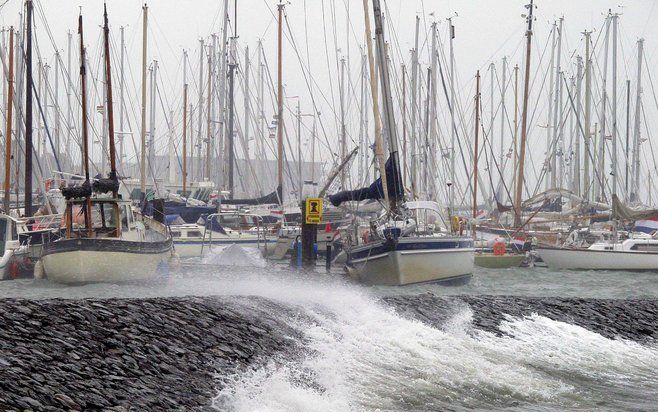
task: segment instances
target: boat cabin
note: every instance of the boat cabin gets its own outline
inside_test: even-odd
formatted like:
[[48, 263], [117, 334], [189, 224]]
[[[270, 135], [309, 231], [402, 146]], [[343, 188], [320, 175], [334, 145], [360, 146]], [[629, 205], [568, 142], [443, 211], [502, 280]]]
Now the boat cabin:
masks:
[[[117, 238], [122, 237], [122, 233], [134, 231], [138, 226], [133, 214], [130, 201], [119, 200], [112, 198], [92, 198], [90, 199], [74, 199], [67, 201], [66, 207], [63, 220], [63, 224], [66, 229], [66, 238], [89, 237], [96, 237]], [[89, 217], [86, 216], [86, 209], [90, 210]]]

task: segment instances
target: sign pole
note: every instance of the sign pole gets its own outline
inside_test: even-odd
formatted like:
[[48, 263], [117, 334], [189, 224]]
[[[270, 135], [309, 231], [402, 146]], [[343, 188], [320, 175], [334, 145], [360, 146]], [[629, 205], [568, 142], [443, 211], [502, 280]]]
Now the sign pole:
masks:
[[303, 267], [314, 267], [317, 256], [315, 248], [317, 241], [317, 225], [322, 221], [323, 203], [321, 198], [307, 198], [301, 203], [302, 217], [302, 237], [301, 241], [302, 247], [302, 263]]

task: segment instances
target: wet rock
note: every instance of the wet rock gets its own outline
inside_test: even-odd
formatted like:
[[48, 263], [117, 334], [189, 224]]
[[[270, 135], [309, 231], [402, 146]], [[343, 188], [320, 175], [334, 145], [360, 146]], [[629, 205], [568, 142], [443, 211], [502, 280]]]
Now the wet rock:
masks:
[[298, 315], [296, 311], [263, 298], [195, 298], [53, 300], [38, 300], [4, 299], [0, 304], [0, 410], [105, 410], [118, 412], [132, 410], [204, 410], [209, 405], [224, 377], [241, 369], [253, 367], [272, 358], [302, 352], [293, 347], [302, 341], [298, 331], [289, 326], [288, 319]]

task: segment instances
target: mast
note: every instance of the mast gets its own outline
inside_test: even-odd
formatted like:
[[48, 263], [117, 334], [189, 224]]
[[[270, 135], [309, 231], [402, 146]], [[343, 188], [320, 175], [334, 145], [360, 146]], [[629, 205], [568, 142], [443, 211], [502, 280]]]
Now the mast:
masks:
[[365, 129], [365, 103], [367, 98], [366, 93], [366, 57], [361, 47], [361, 67], [360, 80], [359, 125], [359, 150], [358, 154], [359, 158], [358, 167], [358, 176], [360, 177], [364, 175], [364, 166], [367, 165], [367, 155], [368, 149], [365, 140], [366, 140]]
[[[344, 106], [345, 90], [345, 58], [343, 57], [340, 61], [341, 66], [340, 77], [340, 120], [341, 124], [340, 139], [341, 164], [345, 162], [347, 154], [346, 141], [345, 112]], [[340, 176], [340, 182], [341, 190], [346, 190], [347, 186], [347, 165], [341, 169]]]
[[[581, 180], [580, 176], [581, 158], [581, 142], [583, 138], [582, 129], [578, 126], [579, 122], [576, 121], [575, 145], [573, 176], [574, 193], [578, 196], [582, 196]], [[576, 92], [576, 101], [577, 105], [575, 114], [576, 119], [580, 119], [582, 116], [582, 101], [581, 97], [583, 65], [583, 61], [581, 56], [577, 56]], [[587, 157], [587, 151], [584, 156]]]
[[[148, 155], [148, 159], [147, 163], [152, 174], [156, 173], [154, 169], [155, 164], [155, 145], [154, 138], [155, 140], [156, 106], [157, 84], [157, 73], [158, 65], [157, 60], [154, 60], [150, 69], [149, 68], [151, 82], [150, 87], [150, 101], [149, 124]], [[155, 176], [153, 175], [153, 179], [155, 180]]]
[[[114, 183], [112, 193], [114, 199], [118, 199], [118, 191], [119, 187], [116, 168], [116, 151], [114, 125], [113, 99], [111, 73], [110, 39], [109, 36], [109, 27], [106, 4], [104, 4], [104, 38], [105, 60], [105, 73], [106, 95], [107, 99], [105, 113], [107, 118], [109, 145], [110, 171], [109, 177]], [[113, 203], [113, 211], [115, 216], [116, 228], [116, 236], [121, 237], [121, 213], [118, 203]], [[105, 151], [101, 156], [105, 157]]]
[[[234, 126], [234, 113], [235, 109], [234, 94], [234, 75], [237, 64], [236, 48], [237, 32], [231, 39], [231, 44], [229, 50], [229, 115], [227, 132], [225, 136], [228, 141], [228, 184], [229, 198], [233, 200], [235, 187], [234, 182], [235, 145]], [[245, 117], [245, 123], [248, 123], [249, 119]]]
[[524, 183], [524, 173], [525, 155], [527, 134], [528, 102], [530, 79], [531, 53], [532, 28], [534, 4], [533, 3], [534, 0], [530, 0], [530, 4], [525, 6], [530, 10], [527, 18], [528, 28], [526, 32], [526, 46], [524, 90], [522, 109], [522, 118], [521, 139], [519, 153], [518, 177], [517, 181], [514, 205], [515, 209], [515, 226], [518, 227], [521, 225], [521, 217], [522, 207], [521, 202]]
[[282, 68], [282, 26], [284, 3], [278, 3], [278, 48], [277, 71], [277, 156], [277, 191], [279, 204], [283, 206], [283, 129], [284, 125], [283, 116], [283, 91]]
[[33, 110], [32, 106], [33, 88], [32, 61], [32, 23], [33, 5], [32, 0], [26, 0], [26, 34], [25, 57], [26, 68], [25, 101], [25, 170], [24, 195], [24, 215], [28, 217], [32, 216], [32, 174], [33, 152]]
[[187, 174], [188, 176], [187, 167], [187, 118], [188, 94], [187, 71], [187, 51], [184, 51], [183, 75], [184, 79], [183, 96], [183, 122], [182, 145], [182, 157], [183, 169], [182, 184], [183, 196], [187, 197]]
[[420, 17], [416, 15], [415, 28], [415, 33], [414, 48], [412, 51], [412, 63], [411, 86], [411, 120], [410, 124], [411, 128], [411, 165], [410, 169], [411, 175], [410, 177], [411, 185], [412, 198], [416, 199], [417, 193], [417, 146], [418, 136], [417, 132], [418, 104], [417, 96], [419, 70], [418, 57], [419, 29], [420, 21]]
[[148, 7], [146, 3], [143, 6], [143, 22], [142, 45], [142, 71], [141, 108], [141, 153], [140, 176], [140, 187], [142, 196], [146, 197], [146, 116], [146, 84], [147, 52], [147, 35], [148, 13]]
[[584, 31], [585, 41], [585, 93], [584, 98], [585, 102], [584, 117], [584, 156], [583, 175], [582, 182], [584, 186], [583, 191], [583, 196], [586, 201], [590, 199], [591, 180], [590, 177], [590, 157], [592, 154], [590, 146], [591, 146], [591, 72], [590, 38], [591, 32], [592, 31]]
[[[389, 200], [392, 214], [398, 212], [397, 198], [397, 194], [404, 195], [404, 189], [399, 166], [397, 130], [395, 121], [392, 95], [390, 87], [390, 82], [388, 66], [388, 61], [385, 54], [385, 49], [384, 30], [382, 22], [382, 14], [379, 0], [373, 0], [373, 7], [375, 26], [375, 32], [377, 44], [377, 54], [378, 58], [380, 79], [382, 90], [384, 126], [388, 133], [388, 145], [393, 173], [393, 186], [395, 189], [394, 197], [389, 194]], [[382, 176], [386, 176], [386, 170], [385, 168], [380, 172]], [[386, 184], [384, 177], [381, 183]]]
[[430, 108], [431, 104], [430, 100], [431, 96], [430, 90], [432, 86], [431, 85], [431, 67], [427, 67], [427, 77], [425, 113], [424, 138], [422, 154], [423, 156], [423, 168], [422, 179], [423, 183], [422, 188], [426, 196], [427, 195], [428, 189], [428, 171], [429, 167], [428, 158], [429, 145], [430, 127]]
[[[205, 49], [204, 40], [202, 37], [199, 41], [199, 90], [198, 103], [196, 113], [197, 111], [197, 119], [198, 123], [197, 134], [197, 158], [198, 164], [197, 168], [198, 172], [198, 176], [200, 178], [202, 174], [201, 170], [202, 170], [201, 162], [202, 162], [201, 152], [203, 113], [203, 68]], [[197, 176], [192, 176], [196, 178]]]
[[627, 79], [626, 82], [626, 143], [624, 148], [625, 150], [625, 191], [626, 201], [629, 202], [630, 200], [629, 182], [630, 166], [631, 162], [629, 161], [630, 149], [630, 80]]
[[[381, 175], [384, 196], [386, 204], [390, 204], [387, 182], [387, 178], [385, 170], [385, 163], [381, 120], [379, 106], [377, 79], [377, 72], [375, 68], [375, 62], [374, 53], [372, 45], [372, 37], [368, 4], [368, 0], [363, 0], [365, 24], [366, 40], [368, 52], [368, 58], [370, 77], [370, 85], [373, 102], [372, 107], [375, 126], [375, 156], [377, 160], [377, 164]], [[377, 1], [377, 7], [379, 4], [377, 0], [373, 0], [373, 9], [375, 6], [374, 2]]]
[[604, 166], [604, 155], [606, 131], [606, 117], [607, 95], [608, 50], [611, 15], [610, 12], [606, 18], [606, 30], [604, 44], [604, 61], [603, 70], [602, 93], [602, 99], [600, 119], [601, 124], [599, 129], [600, 133], [599, 137], [597, 153], [597, 167], [595, 173], [597, 176], [596, 194], [595, 199], [602, 202], [605, 197], [604, 188], [605, 181]]
[[[435, 162], [434, 151], [435, 146], [438, 139], [437, 120], [437, 83], [438, 63], [437, 40], [438, 42], [437, 22], [433, 22], [431, 26], [432, 39], [431, 42], [431, 78], [430, 89], [428, 89], [428, 93], [430, 93], [430, 114], [429, 133], [430, 131], [429, 141], [426, 150], [430, 152], [429, 161], [432, 163], [425, 163], [425, 169], [433, 168], [437, 166]], [[432, 179], [427, 181], [426, 195], [430, 194], [428, 188], [432, 188], [433, 197], [437, 197], [436, 188], [436, 184], [433, 173], [431, 173]]]
[[407, 125], [406, 120], [407, 116], [406, 93], [406, 67], [403, 63], [401, 66], [402, 76], [402, 122], [403, 134], [402, 138], [403, 146], [403, 152], [402, 171], [403, 175], [402, 180], [406, 185], [407, 171], [407, 154], [408, 150], [407, 141]]
[[250, 158], [250, 143], [249, 145], [250, 137], [251, 109], [250, 96], [250, 65], [249, 46], [245, 46], [245, 56], [244, 79], [244, 109], [245, 113], [244, 118], [244, 135], [245, 145], [246, 159], [249, 160]]
[[612, 43], [612, 126], [611, 135], [612, 145], [610, 159], [611, 164], [612, 188], [612, 194], [617, 195], [617, 32], [618, 14], [616, 13], [611, 15], [613, 36]]
[[214, 125], [213, 120], [214, 109], [213, 100], [213, 83], [212, 79], [214, 56], [216, 38], [213, 34], [213, 46], [209, 48], [207, 59], [208, 70], [207, 87], [207, 106], [206, 108], [207, 112], [206, 143], [205, 166], [204, 178], [209, 181], [212, 179], [211, 174], [212, 143], [214, 137], [213, 132]]
[[300, 98], [297, 98], [297, 138], [298, 160], [298, 166], [299, 198], [301, 203], [303, 200], [303, 185], [302, 162], [302, 150], [301, 127], [301, 117]]
[[[56, 51], [55, 56], [54, 92], [54, 106], [59, 108], [59, 66], [60, 58], [59, 51]], [[55, 151], [54, 155], [58, 159], [60, 156], [61, 151], [60, 128], [60, 117], [56, 110], [55, 113]]]
[[506, 79], [507, 72], [507, 57], [503, 57], [502, 62], [502, 75], [501, 95], [500, 138], [499, 142], [500, 142], [499, 164], [500, 172], [500, 180], [499, 187], [502, 188], [502, 184], [504, 180], [504, 164], [503, 162], [505, 154], [504, 153], [504, 137], [505, 131], [506, 109], [506, 104], [507, 78]]
[[[550, 142], [549, 148], [554, 147], [550, 151], [550, 188], [558, 188], [557, 159], [558, 146], [557, 141], [562, 138], [561, 133], [561, 128], [562, 124], [561, 119], [562, 112], [561, 108], [562, 88], [561, 75], [562, 77], [561, 64], [562, 38], [562, 31], [564, 18], [560, 16], [557, 37], [557, 49], [555, 73], [555, 82], [553, 110], [553, 131], [552, 138]], [[563, 184], [560, 179], [560, 186]]]
[[121, 166], [123, 162], [125, 152], [124, 151], [124, 141], [125, 137], [124, 120], [124, 110], [125, 112], [124, 103], [125, 105], [124, 94], [125, 85], [124, 76], [124, 61], [125, 49], [124, 30], [124, 26], [121, 26], [120, 29], [121, 48], [120, 53], [120, 87], [119, 92], [120, 96], [119, 111], [119, 151], [118, 158], [119, 166]]
[[[455, 95], [454, 64], [454, 49], [453, 44], [455, 36], [455, 27], [452, 23], [452, 17], [447, 19], [449, 23], [449, 50], [450, 60], [449, 64], [450, 70], [450, 102], [449, 106], [451, 122], [450, 133], [451, 138], [450, 142], [450, 174], [449, 197], [449, 215], [454, 214], [455, 188], [456, 180], [455, 169], [456, 151], [455, 153], [456, 137], [455, 108], [455, 103], [456, 99]], [[417, 39], [416, 37], [416, 48], [417, 46]]]
[[73, 126], [73, 113], [71, 101], [71, 96], [73, 92], [72, 73], [72, 32], [67, 30], [67, 92], [67, 116], [66, 120], [67, 126], [67, 136], [65, 148], [65, 152], [69, 153], [70, 166], [73, 167], [73, 162], [72, 157], [69, 152]]
[[518, 74], [519, 68], [517, 63], [514, 68], [514, 118], [513, 147], [513, 167], [512, 171], [513, 179], [513, 183], [512, 187], [513, 193], [516, 193], [517, 181], [517, 176], [516, 172], [518, 167], [518, 145], [517, 141], [518, 135]]
[[551, 152], [553, 132], [554, 112], [553, 108], [554, 98], [554, 92], [556, 84], [554, 79], [555, 73], [555, 55], [556, 43], [557, 25], [555, 21], [552, 23], [551, 40], [552, 44], [551, 49], [551, 53], [549, 73], [550, 78], [549, 83], [549, 93], [548, 118], [546, 128], [547, 133], [546, 142], [546, 148], [545, 169], [546, 173], [545, 178], [545, 190], [549, 190], [551, 187], [550, 177], [552, 173], [551, 164], [552, 154]]
[[[80, 60], [81, 94], [82, 116], [82, 161], [85, 177], [84, 185], [90, 188], [89, 155], [88, 128], [87, 102], [86, 89], [86, 50], [84, 46], [83, 29], [83, 21], [81, 13], [79, 19], [78, 31], [80, 39]], [[85, 226], [90, 237], [92, 228], [91, 213], [91, 201], [89, 193], [86, 198], [84, 213], [85, 217]]]
[[[639, 39], [637, 43], [638, 52], [637, 75], [636, 97], [635, 108], [633, 147], [633, 160], [632, 165], [633, 169], [631, 189], [632, 194], [631, 201], [637, 201], [639, 198], [639, 185], [640, 167], [639, 154], [641, 143], [641, 123], [642, 101], [641, 97], [642, 93], [642, 83], [641, 79], [643, 60], [643, 47], [644, 39]], [[649, 190], [651, 191], [650, 185]]]
[[10, 207], [11, 183], [10, 183], [12, 152], [12, 146], [11, 142], [12, 136], [13, 105], [14, 79], [14, 29], [12, 25], [10, 28], [9, 43], [9, 66], [7, 82], [7, 94], [6, 117], [5, 140], [5, 159], [4, 182], [4, 206], [3, 204], [4, 213], [9, 214]]
[[[479, 141], [479, 126], [480, 120], [479, 116], [480, 106], [480, 73], [478, 69], [476, 76], [476, 84], [475, 107], [475, 130], [474, 153], [473, 182], [473, 193], [472, 216], [474, 220], [477, 216], [477, 194], [478, 172]], [[473, 235], [475, 239], [475, 223], [473, 223]]]

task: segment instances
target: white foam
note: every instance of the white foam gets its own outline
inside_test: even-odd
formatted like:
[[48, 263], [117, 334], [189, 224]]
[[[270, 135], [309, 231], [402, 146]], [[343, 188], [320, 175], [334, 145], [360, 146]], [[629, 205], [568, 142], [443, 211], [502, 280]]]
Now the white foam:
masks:
[[210, 265], [253, 267], [263, 268], [267, 266], [267, 262], [261, 255], [259, 250], [254, 248], [246, 248], [236, 244], [232, 244], [225, 246], [214, 246], [206, 257], [203, 258], [202, 263]]

